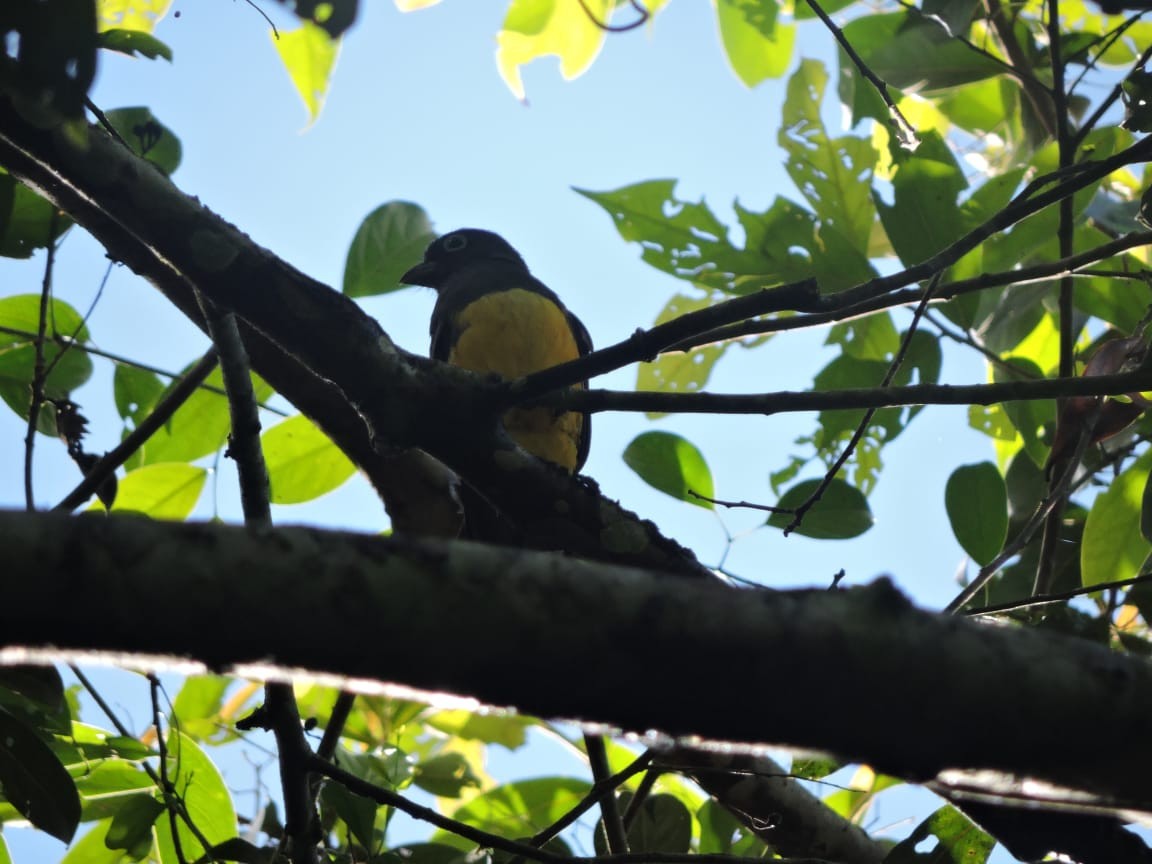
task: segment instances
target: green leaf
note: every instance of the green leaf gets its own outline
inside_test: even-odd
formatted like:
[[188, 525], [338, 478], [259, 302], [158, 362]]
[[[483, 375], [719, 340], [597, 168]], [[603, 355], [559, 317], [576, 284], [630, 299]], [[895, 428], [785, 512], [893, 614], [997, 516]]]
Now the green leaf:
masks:
[[0, 256], [21, 259], [29, 258], [37, 249], [46, 248], [72, 225], [72, 219], [59, 214], [53, 223], [54, 207], [50, 202], [18, 181], [0, 168]]
[[437, 843], [414, 843], [396, 847], [373, 860], [373, 864], [482, 864], [482, 860], [477, 862], [474, 845], [466, 850], [460, 847]]
[[682, 437], [669, 432], [653, 431], [636, 436], [623, 453], [624, 462], [649, 485], [675, 498], [709, 509], [713, 507], [712, 502], [695, 497], [714, 498], [713, 482], [710, 470], [702, 454], [696, 446]]
[[82, 801], [82, 820], [86, 822], [114, 816], [129, 800], [140, 796], [153, 798], [155, 787], [148, 775], [137, 765], [122, 759], [108, 759], [94, 764], [88, 764], [75, 782]]
[[774, 0], [716, 0], [717, 18], [722, 42], [728, 60], [738, 78], [748, 87], [754, 87], [768, 78], [778, 78], [786, 72], [790, 64], [796, 35], [795, 24], [778, 22], [778, 3]]
[[156, 24], [167, 12], [174, 0], [99, 0], [98, 5], [99, 26], [102, 31], [116, 28], [151, 33]]
[[76, 786], [60, 761], [45, 741], [21, 720], [7, 710], [0, 708], [0, 785], [7, 800], [37, 828], [66, 843], [70, 842], [79, 823], [81, 808]]
[[899, 165], [893, 179], [893, 202], [890, 206], [876, 197], [876, 207], [888, 238], [905, 266], [912, 266], [929, 258], [965, 234], [970, 227], [957, 203], [958, 195], [967, 187], [967, 182], [947, 143], [935, 132], [923, 133], [921, 143], [915, 154], [904, 159]]
[[1000, 552], [1007, 535], [1008, 521], [1006, 484], [997, 467], [990, 462], [959, 466], [948, 479], [945, 492], [945, 502], [953, 532], [964, 551], [979, 565], [987, 564]]
[[879, 313], [848, 322], [836, 324], [831, 328], [825, 344], [841, 346], [845, 356], [861, 360], [869, 360], [890, 362], [899, 350], [901, 339], [889, 313]]
[[1141, 572], [1142, 566], [1152, 549], [1152, 544], [1141, 535], [1143, 494], [1152, 465], [1152, 450], [1145, 453], [1116, 477], [1105, 491], [1096, 497], [1085, 523], [1080, 558], [1083, 586], [1088, 587], [1103, 583], [1132, 577]]
[[377, 848], [380, 844], [375, 828], [378, 806], [375, 801], [359, 795], [349, 790], [339, 783], [326, 783], [322, 789], [321, 800], [324, 807], [329, 808], [344, 822], [353, 837], [360, 845], [369, 850]]
[[128, 855], [137, 860], [147, 855], [152, 846], [152, 828], [158, 817], [165, 812], [165, 805], [150, 795], [137, 794], [125, 800], [114, 816], [105, 836], [105, 845], [110, 849], [124, 850]]
[[[237, 835], [237, 819], [230, 794], [217, 767], [191, 739], [174, 730], [169, 730], [167, 751], [168, 773], [177, 794], [181, 796], [190, 819], [210, 845], [220, 843]], [[182, 820], [176, 820], [183, 857], [178, 856], [173, 840], [171, 819], [159, 819], [154, 825], [160, 864], [176, 864], [197, 859], [206, 851]]]
[[127, 29], [113, 28], [100, 33], [98, 37], [98, 46], [131, 56], [139, 56], [151, 59], [161, 57], [171, 62], [173, 55], [170, 47], [150, 33]]
[[469, 788], [478, 788], [482, 785], [465, 755], [457, 752], [449, 752], [423, 760], [416, 765], [413, 777], [413, 784], [438, 797], [453, 798], [461, 797], [463, 790]]
[[[1044, 465], [1050, 449], [1044, 438], [1046, 428], [1054, 425], [1056, 418], [1055, 400], [1006, 401], [1001, 407], [1021, 437], [1025, 451], [1037, 465]], [[993, 381], [998, 383], [1007, 381], [1026, 380], [1037, 380], [1044, 377], [1040, 367], [1027, 358], [1014, 356], [1005, 359], [1012, 365], [1009, 369], [997, 364], [992, 367]]]
[[[39, 327], [40, 295], [27, 294], [0, 298], [0, 326], [16, 332], [0, 332], [0, 396], [23, 420], [28, 417], [36, 360], [35, 338]], [[67, 303], [54, 299], [48, 302], [43, 351], [44, 369], [49, 370], [44, 385], [44, 395], [49, 399], [67, 399], [73, 391], [88, 381], [94, 368], [88, 354], [70, 343], [89, 341], [90, 334], [79, 313]], [[55, 408], [48, 403], [42, 409], [37, 422], [38, 431], [51, 435], [57, 435]]]
[[[732, 343], [726, 342], [719, 344], [705, 345], [686, 352], [669, 352], [661, 354], [653, 361], [638, 364], [636, 388], [642, 391], [671, 392], [699, 392], [706, 384], [717, 361], [721, 358]], [[665, 305], [653, 323], [657, 325], [697, 310], [707, 308], [715, 302], [716, 297], [710, 294], [702, 297], [693, 297], [683, 294], [675, 294]], [[653, 418], [661, 415], [650, 413], [648, 417]]]
[[401, 289], [400, 277], [412, 266], [420, 261], [426, 248], [437, 236], [424, 209], [416, 204], [404, 201], [391, 201], [375, 209], [361, 223], [348, 250], [344, 273], [342, 291], [350, 297], [374, 296]]
[[526, 730], [539, 724], [534, 718], [518, 714], [485, 713], [481, 714], [463, 710], [445, 710], [436, 713], [425, 719], [425, 725], [457, 738], [480, 741], [486, 744], [498, 744], [510, 750], [514, 750], [523, 746], [527, 741]]
[[[839, 478], [834, 478], [820, 499], [805, 516], [803, 521], [794, 531], [798, 534], [816, 539], [848, 539], [861, 535], [872, 527], [874, 520], [866, 498], [858, 489]], [[821, 481], [816, 479], [800, 481], [779, 498], [776, 508], [795, 509], [810, 497]], [[787, 513], [773, 513], [765, 523], [771, 527], [786, 528], [794, 517]]]
[[[910, 836], [896, 845], [884, 860], [886, 864], [950, 864], [962, 862], [966, 864], [984, 864], [988, 859], [997, 841], [982, 830], [952, 805], [945, 805], [939, 809], [917, 826]], [[929, 838], [935, 839], [930, 848], [926, 848]]]
[[95, 824], [74, 843], [60, 860], [59, 864], [131, 864], [135, 860], [118, 849], [109, 849], [104, 842], [111, 823], [110, 818]]
[[180, 164], [182, 157], [182, 146], [178, 137], [167, 127], [160, 122], [147, 107], [132, 107], [107, 111], [105, 116], [135, 153], [153, 163], [166, 175], [171, 175]]
[[340, 42], [322, 27], [305, 20], [301, 27], [290, 31], [280, 30], [278, 37], [274, 31], [272, 37], [275, 48], [308, 112], [310, 124], [317, 119], [323, 106], [330, 84], [332, 72], [339, 52]]
[[180, 728], [182, 732], [195, 740], [218, 738], [221, 733], [219, 715], [224, 702], [224, 698], [233, 679], [223, 676], [200, 675], [187, 677], [172, 705], [172, 723]]
[[333, 442], [306, 417], [298, 415], [280, 423], [263, 434], [261, 439], [271, 486], [271, 502], [278, 504], [294, 504], [313, 500], [339, 487], [355, 473], [356, 467]]
[[12, 864], [12, 859], [5, 839], [1, 833], [0, 835], [0, 864]]
[[[161, 462], [188, 462], [212, 453], [224, 445], [230, 431], [230, 419], [227, 398], [224, 394], [222, 374], [218, 368], [207, 377], [205, 385], [195, 391], [169, 420], [167, 424], [149, 438], [139, 455], [128, 463], [130, 467]], [[271, 395], [272, 389], [257, 376], [253, 375], [252, 380], [257, 401], [263, 401]], [[166, 396], [175, 387], [175, 382], [166, 388], [160, 398]]]
[[[951, 38], [937, 23], [906, 12], [875, 14], [855, 19], [843, 27], [843, 34], [865, 63], [877, 76], [891, 87], [929, 92], [962, 86], [1001, 75], [1004, 68], [992, 58], [972, 50], [960, 41]], [[860, 76], [854, 63], [841, 53], [841, 69], [858, 90], [874, 86]], [[852, 105], [855, 99], [849, 98], [846, 103]]]
[[737, 202], [733, 205], [745, 237], [743, 250], [732, 245], [728, 229], [703, 202], [688, 202], [675, 197], [675, 180], [652, 180], [606, 192], [574, 190], [605, 208], [624, 240], [643, 243], [642, 259], [653, 267], [699, 286], [729, 293], [744, 294], [780, 283], [813, 277], [818, 280], [822, 291], [837, 291], [870, 277], [873, 272], [865, 256], [852, 248], [834, 225], [821, 225], [811, 212], [780, 197], [764, 212], [751, 212]]
[[160, 378], [151, 372], [124, 364], [116, 364], [113, 379], [113, 392], [115, 404], [118, 412], [123, 419], [132, 421], [136, 427], [152, 410], [165, 388]]
[[[670, 794], [649, 795], [642, 803], [627, 831], [627, 843], [630, 852], [657, 854], [684, 854], [688, 852], [692, 843], [693, 823], [691, 812], [681, 801]], [[597, 854], [605, 854], [602, 826], [596, 833]], [[620, 797], [620, 805], [626, 808], [632, 793], [623, 793]]]
[[195, 508], [207, 477], [207, 470], [184, 463], [172, 462], [147, 465], [129, 472], [119, 482], [117, 495], [112, 508], [113, 512], [131, 512], [143, 514], [152, 518], [179, 521], [185, 519]]
[[870, 141], [852, 136], [830, 139], [825, 128], [821, 111], [828, 75], [820, 61], [805, 59], [789, 80], [778, 143], [788, 154], [785, 170], [825, 225], [833, 226], [852, 248], [866, 255], [876, 210], [870, 192], [870, 179], [877, 160], [877, 154]]
[[[578, 803], [591, 789], [591, 785], [584, 781], [567, 777], [547, 777], [504, 784], [473, 798], [454, 812], [451, 817], [481, 830], [509, 837], [529, 836], [552, 824]], [[433, 841], [469, 850], [476, 848], [473, 842], [440, 829], [433, 837]]]
[[571, 80], [586, 72], [598, 54], [608, 33], [595, 22], [607, 22], [615, 3], [611, 0], [586, 0], [584, 6], [564, 0], [512, 0], [497, 38], [496, 62], [500, 76], [517, 99], [524, 101], [526, 97], [520, 68], [542, 56], [555, 55], [559, 61], [561, 74], [565, 80]]

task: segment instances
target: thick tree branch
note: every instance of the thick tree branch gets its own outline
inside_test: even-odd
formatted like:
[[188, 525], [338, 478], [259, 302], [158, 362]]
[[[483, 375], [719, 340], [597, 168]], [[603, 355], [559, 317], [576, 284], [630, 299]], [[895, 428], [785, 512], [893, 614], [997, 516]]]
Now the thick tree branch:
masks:
[[[5, 549], [9, 588], [0, 611], [0, 663], [95, 651], [185, 658], [219, 670], [304, 670], [352, 679], [346, 686], [365, 688], [365, 680], [384, 681], [430, 693], [451, 693], [540, 715], [603, 722], [627, 729], [754, 745], [770, 743], [829, 751], [915, 781], [940, 777], [952, 788], [985, 789], [1037, 801], [1069, 802], [1075, 789], [1079, 805], [1152, 812], [1152, 800], [1143, 779], [1152, 768], [1152, 746], [1141, 743], [1152, 704], [1152, 669], [1147, 662], [1078, 640], [917, 611], [886, 580], [855, 591], [752, 592], [552, 555], [463, 543], [427, 543], [294, 529], [257, 537], [243, 529], [212, 525], [167, 525], [134, 518], [76, 518], [50, 514], [0, 513], [0, 547]], [[1081, 733], [1106, 715], [1115, 749]], [[177, 616], [154, 616], [156, 579]], [[683, 699], [683, 680], [697, 682], [694, 699]], [[845, 723], [844, 705], [866, 706]], [[987, 705], [997, 705], [997, 722], [988, 722]], [[596, 621], [596, 638], [589, 640], [588, 621]], [[440, 634], [430, 649], [427, 632]]]
[[[396, 453], [396, 448], [421, 448], [478, 487], [522, 528], [524, 545], [565, 549], [575, 554], [644, 565], [701, 578], [710, 576], [691, 553], [600, 494], [594, 485], [576, 480], [519, 450], [499, 429], [498, 419], [506, 388], [456, 368], [399, 351], [376, 322], [345, 296], [298, 272], [177, 189], [150, 164], [135, 157], [97, 128], [90, 126], [86, 147], [62, 135], [33, 127], [0, 98], [0, 164], [61, 207], [105, 245], [111, 255], [153, 282], [193, 321], [204, 326], [195, 291], [248, 322], [242, 333], [255, 370], [313, 419], [362, 467], [389, 501], [415, 489], [437, 493], [406, 508], [418, 518], [430, 507], [440, 508], [449, 527], [458, 508], [442, 465]], [[429, 480], [409, 484], [408, 472]]]

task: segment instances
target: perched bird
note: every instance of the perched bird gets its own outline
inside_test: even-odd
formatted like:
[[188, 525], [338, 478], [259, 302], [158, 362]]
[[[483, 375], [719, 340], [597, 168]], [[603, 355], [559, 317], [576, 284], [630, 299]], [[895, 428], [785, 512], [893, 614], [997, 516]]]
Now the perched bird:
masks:
[[[422, 261], [402, 275], [401, 282], [435, 288], [438, 295], [431, 319], [431, 356], [478, 373], [492, 373], [511, 380], [582, 356], [592, 351], [591, 338], [583, 325], [548, 287], [531, 275], [521, 255], [498, 234], [478, 229], [461, 229], [442, 236], [429, 246]], [[511, 408], [503, 417], [505, 431], [525, 450], [574, 474], [586, 461], [590, 439], [590, 417], [574, 412], [560, 412], [548, 407]]]

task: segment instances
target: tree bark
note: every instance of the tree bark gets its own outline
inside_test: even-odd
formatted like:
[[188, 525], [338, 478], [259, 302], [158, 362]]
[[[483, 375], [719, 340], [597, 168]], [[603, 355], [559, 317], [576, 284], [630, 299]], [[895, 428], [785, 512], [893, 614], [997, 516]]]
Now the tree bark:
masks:
[[[937, 778], [945, 788], [1011, 795], [1027, 788], [1029, 799], [1152, 812], [1145, 779], [1152, 770], [1152, 749], [1143, 733], [1152, 710], [1152, 669], [1147, 662], [1084, 641], [932, 614], [915, 608], [885, 580], [849, 591], [752, 591], [550, 554], [456, 542], [419, 542], [296, 528], [261, 536], [227, 526], [163, 524], [136, 518], [0, 513], [0, 548], [5, 549], [6, 589], [0, 612], [1, 662], [26, 662], [29, 649], [181, 657], [224, 672], [266, 666], [346, 677], [351, 688], [376, 680], [429, 693], [448, 693], [547, 717], [574, 718], [693, 743], [704, 740], [825, 750], [915, 782]], [[1108, 728], [1107, 742], [1089, 731]]]

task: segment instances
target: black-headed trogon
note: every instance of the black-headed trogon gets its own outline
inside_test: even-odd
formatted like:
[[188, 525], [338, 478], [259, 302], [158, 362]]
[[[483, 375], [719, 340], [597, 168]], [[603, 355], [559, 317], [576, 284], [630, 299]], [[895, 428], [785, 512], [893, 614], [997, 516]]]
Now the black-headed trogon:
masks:
[[[548, 287], [531, 275], [521, 255], [498, 234], [478, 229], [461, 229], [441, 236], [428, 247], [423, 260], [400, 277], [403, 283], [433, 287], [438, 294], [431, 320], [431, 356], [478, 373], [492, 373], [511, 380], [585, 355], [593, 349], [587, 329]], [[517, 444], [533, 454], [574, 474], [584, 465], [590, 440], [590, 417], [573, 412], [560, 413], [549, 407], [511, 408], [503, 418], [505, 430]]]

